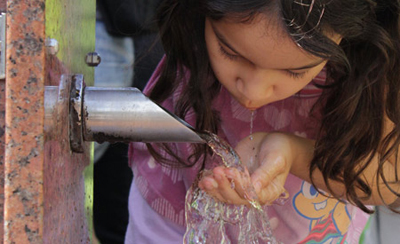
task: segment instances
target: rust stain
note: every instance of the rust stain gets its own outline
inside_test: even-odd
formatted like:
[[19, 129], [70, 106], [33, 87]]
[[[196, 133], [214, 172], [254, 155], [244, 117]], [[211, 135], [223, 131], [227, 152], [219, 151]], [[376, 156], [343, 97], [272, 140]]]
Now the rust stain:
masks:
[[84, 62], [84, 54], [94, 51], [95, 31], [95, 0], [46, 0], [46, 38], [52, 38], [57, 40], [59, 44], [59, 50], [57, 55], [46, 55], [46, 76], [45, 85], [59, 86], [59, 97], [53, 116], [53, 131], [45, 136], [44, 175], [44, 196], [46, 200], [44, 204], [44, 212], [43, 243], [77, 243], [90, 243], [91, 221], [87, 219], [91, 212], [90, 199], [91, 193], [90, 184], [85, 188], [84, 172], [88, 175], [89, 161], [89, 143], [84, 143], [84, 154], [71, 153], [69, 141], [69, 126], [68, 101], [65, 97], [69, 96], [70, 83], [63, 79], [61, 75], [83, 74], [86, 82], [93, 85], [93, 68], [89, 68]]
[[47, 243], [51, 244], [56, 243], [90, 243], [89, 238], [85, 213], [84, 198], [85, 194], [84, 187], [84, 180], [82, 172], [89, 162], [89, 144], [84, 142], [83, 147], [84, 153], [72, 153], [70, 148], [69, 135], [69, 97], [71, 81], [67, 76], [63, 76], [58, 87], [59, 91], [57, 101], [52, 115], [53, 125], [53, 129], [45, 134], [45, 166], [44, 183], [45, 187], [44, 192], [45, 199], [52, 199], [44, 202], [44, 208], [45, 214], [43, 243]]
[[43, 97], [44, 92], [45, 58], [44, 42], [45, 38], [44, 13], [44, 1], [32, 0], [21, 1], [17, 0], [13, 1], [9, 0], [7, 4], [7, 35], [6, 78], [5, 141], [6, 145], [5, 150], [4, 222], [4, 243], [41, 243], [43, 232], [43, 161], [44, 139], [43, 133], [44, 119]]

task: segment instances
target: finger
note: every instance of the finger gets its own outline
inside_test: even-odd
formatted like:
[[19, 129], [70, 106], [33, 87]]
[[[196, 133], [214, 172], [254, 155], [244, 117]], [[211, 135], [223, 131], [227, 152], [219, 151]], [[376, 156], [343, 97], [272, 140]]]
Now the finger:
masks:
[[286, 204], [289, 199], [289, 194], [287, 191], [283, 193], [274, 201], [273, 200], [273, 204], [274, 204], [282, 206], [282, 205]]
[[[240, 196], [236, 190], [236, 182], [237, 178], [228, 178], [226, 174], [225, 173], [225, 169], [220, 167], [218, 167], [213, 170], [214, 176], [215, 179], [218, 184], [218, 188], [219, 192], [223, 198], [224, 198], [227, 203], [239, 205], [248, 204], [248, 202]], [[232, 179], [234, 182], [235, 186], [233, 189], [232, 184]]]
[[278, 199], [282, 198], [280, 197], [284, 197], [288, 198], [289, 196], [288, 192], [286, 190], [282, 185], [279, 180], [280, 179], [275, 179], [265, 188], [260, 192], [260, 200], [261, 204], [271, 204]]
[[218, 184], [214, 179], [212, 175], [206, 175], [208, 176], [203, 176], [199, 182], [198, 185], [199, 188], [206, 191], [210, 191], [215, 189], [218, 188]]
[[289, 197], [289, 193], [288, 192], [281, 183], [278, 179], [275, 180], [270, 183], [274, 186], [275, 191], [273, 195], [275, 196], [273, 197], [272, 198], [272, 202], [275, 203], [280, 204], [284, 204]]
[[235, 168], [227, 168], [229, 169], [225, 169], [225, 174], [227, 175], [228, 179], [232, 179], [234, 183], [234, 187], [232, 187], [238, 194], [241, 198], [246, 200], [247, 202], [250, 201], [258, 199], [258, 197], [254, 190], [253, 186], [251, 182], [249, 174], [246, 168], [245, 169], [245, 173], [240, 171]]
[[257, 193], [258, 194], [260, 193], [261, 189], [262, 189], [268, 186], [279, 174], [284, 173], [284, 172], [286, 168], [286, 162], [282, 156], [270, 155], [269, 155], [264, 159], [263, 159], [260, 167], [252, 174], [251, 179]]
[[212, 175], [206, 175], [208, 176], [204, 176], [199, 182], [198, 185], [200, 189], [204, 191], [209, 195], [221, 202], [226, 202], [225, 200], [219, 192], [218, 188], [218, 184], [216, 180], [214, 179]]

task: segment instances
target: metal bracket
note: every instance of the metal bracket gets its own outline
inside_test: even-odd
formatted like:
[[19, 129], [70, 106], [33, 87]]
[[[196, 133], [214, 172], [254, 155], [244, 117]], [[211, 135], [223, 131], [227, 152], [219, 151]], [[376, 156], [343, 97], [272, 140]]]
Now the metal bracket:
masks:
[[83, 124], [82, 117], [83, 95], [85, 87], [84, 79], [82, 74], [77, 74], [72, 76], [71, 88], [70, 95], [70, 118], [69, 116], [70, 122], [70, 145], [73, 152], [81, 153], [84, 151], [83, 146], [84, 141], [83, 139], [82, 122]]
[[6, 13], [1, 13], [0, 16], [0, 79], [5, 79], [5, 75], [6, 65], [5, 63], [6, 59], [5, 54], [6, 56]]

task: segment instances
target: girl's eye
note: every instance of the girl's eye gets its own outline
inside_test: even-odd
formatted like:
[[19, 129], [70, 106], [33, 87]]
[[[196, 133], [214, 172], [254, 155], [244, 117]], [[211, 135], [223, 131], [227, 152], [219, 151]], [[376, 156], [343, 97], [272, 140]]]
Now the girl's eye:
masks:
[[223, 56], [231, 60], [235, 60], [240, 57], [237, 55], [232, 54], [227, 52], [219, 42], [218, 41], [219, 49], [220, 51]]
[[287, 74], [288, 75], [292, 78], [296, 79], [300, 79], [304, 77], [307, 72], [308, 71], [301, 72], [299, 73], [293, 72], [289, 70], [285, 70], [285, 71]]

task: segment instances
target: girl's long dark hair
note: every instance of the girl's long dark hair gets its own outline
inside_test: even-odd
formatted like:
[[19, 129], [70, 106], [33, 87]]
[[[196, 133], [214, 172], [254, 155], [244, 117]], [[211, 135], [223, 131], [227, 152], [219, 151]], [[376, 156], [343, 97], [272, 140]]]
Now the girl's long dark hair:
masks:
[[[237, 18], [238, 21], [251, 22], [255, 14], [274, 14], [281, 17], [288, 33], [299, 46], [312, 54], [329, 60], [327, 65], [329, 79], [319, 102], [323, 105], [320, 132], [316, 143], [315, 154], [310, 166], [310, 178], [314, 170], [319, 169], [322, 173], [328, 188], [331, 189], [328, 179], [341, 182], [346, 186], [346, 198], [366, 212], [371, 212], [363, 203], [357, 192], [361, 190], [367, 200], [371, 195], [371, 188], [361, 176], [364, 169], [369, 166], [374, 156], [379, 156], [379, 164], [378, 173], [390, 189], [389, 183], [383, 176], [383, 166], [392, 155], [397, 155], [400, 142], [400, 101], [399, 97], [400, 85], [400, 52], [399, 15], [400, 9], [398, 0], [309, 0], [299, 1], [287, 0], [165, 0], [159, 9], [158, 20], [161, 38], [166, 54], [166, 61], [158, 82], [151, 92], [150, 98], [157, 102], [162, 102], [173, 93], [185, 76], [183, 67], [190, 71], [190, 78], [185, 86], [174, 112], [183, 119], [191, 108], [196, 114], [196, 129], [217, 133], [219, 118], [211, 106], [213, 99], [218, 93], [220, 85], [213, 75], [208, 59], [204, 35], [205, 17], [216, 20], [226, 17]], [[190, 160], [179, 158], [169, 146], [163, 147], [175, 159], [167, 161], [149, 144], [149, 149], [160, 162], [188, 166], [192, 165], [203, 156], [204, 161], [207, 154], [207, 146], [197, 145]], [[339, 34], [343, 38], [339, 46], [326, 37], [330, 32]], [[389, 134], [385, 134], [385, 115], [395, 124]], [[393, 192], [399, 197], [399, 192]], [[397, 159], [394, 165], [398, 165]]]

